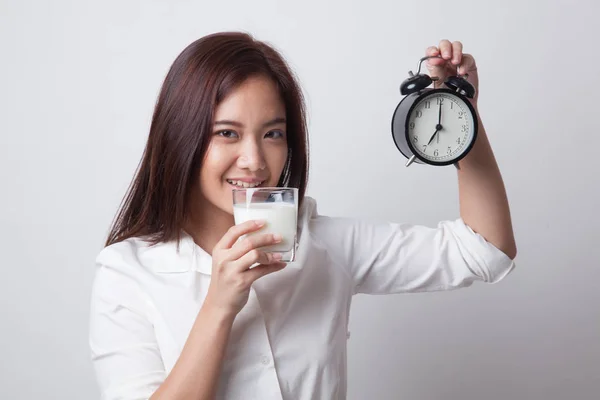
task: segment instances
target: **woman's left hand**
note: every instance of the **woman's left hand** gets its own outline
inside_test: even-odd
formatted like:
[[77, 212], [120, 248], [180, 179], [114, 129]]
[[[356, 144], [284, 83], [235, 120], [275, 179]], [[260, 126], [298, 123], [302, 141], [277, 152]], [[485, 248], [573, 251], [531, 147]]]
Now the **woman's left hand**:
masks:
[[457, 67], [458, 69], [458, 74], [462, 75], [469, 74], [467, 79], [475, 88], [475, 95], [472, 102], [476, 104], [479, 90], [477, 69], [475, 61], [472, 55], [463, 53], [463, 44], [459, 41], [451, 42], [447, 40], [441, 40], [438, 47], [434, 46], [427, 47], [426, 56], [437, 56], [441, 55], [442, 58], [431, 58], [426, 61], [430, 77], [439, 77], [439, 80], [434, 83], [436, 87], [441, 87], [448, 76], [453, 75], [457, 75]]

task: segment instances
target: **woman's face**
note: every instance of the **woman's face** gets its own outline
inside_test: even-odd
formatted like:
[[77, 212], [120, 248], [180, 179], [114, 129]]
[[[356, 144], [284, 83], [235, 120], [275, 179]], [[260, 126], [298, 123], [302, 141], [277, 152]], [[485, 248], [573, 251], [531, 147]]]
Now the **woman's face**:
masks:
[[199, 180], [200, 194], [195, 207], [212, 206], [232, 214], [232, 189], [238, 187], [277, 186], [288, 156], [285, 107], [275, 83], [269, 78], [258, 76], [248, 79], [221, 102], [216, 109], [211, 140], [201, 168]]

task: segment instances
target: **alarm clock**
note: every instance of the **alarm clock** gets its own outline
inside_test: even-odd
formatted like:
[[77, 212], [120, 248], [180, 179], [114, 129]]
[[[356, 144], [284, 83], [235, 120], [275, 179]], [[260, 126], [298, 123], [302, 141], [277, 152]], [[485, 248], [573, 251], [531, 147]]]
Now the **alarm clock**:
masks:
[[467, 80], [468, 75], [455, 75], [447, 77], [444, 83], [445, 87], [433, 88], [427, 88], [439, 78], [420, 73], [422, 62], [428, 59], [441, 56], [427, 56], [421, 58], [416, 75], [409, 71], [409, 77], [401, 84], [400, 91], [404, 97], [397, 106], [394, 112], [392, 120], [392, 136], [398, 150], [407, 158], [406, 167], [410, 166], [413, 162], [435, 166], [444, 166], [454, 164], [458, 169], [458, 162], [468, 154], [476, 141], [478, 128], [478, 120], [476, 112], [470, 101], [475, 95], [475, 88]]

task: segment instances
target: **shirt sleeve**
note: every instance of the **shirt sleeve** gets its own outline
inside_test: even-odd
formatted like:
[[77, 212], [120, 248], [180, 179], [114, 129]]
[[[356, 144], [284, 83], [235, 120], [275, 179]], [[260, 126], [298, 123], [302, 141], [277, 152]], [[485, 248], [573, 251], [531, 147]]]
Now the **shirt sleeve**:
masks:
[[148, 317], [148, 303], [134, 279], [122, 271], [99, 264], [94, 280], [91, 301], [90, 327], [89, 338], [92, 361], [103, 400], [134, 400], [149, 399], [166, 377], [165, 370], [155, 336], [153, 326]]
[[354, 285], [355, 293], [381, 294], [449, 290], [470, 286], [475, 280], [494, 284], [504, 278], [515, 266], [514, 261], [474, 231], [461, 219], [442, 221], [435, 227], [408, 224], [371, 222], [344, 218], [335, 218], [324, 216], [316, 216], [310, 223], [314, 236], [330, 250], [330, 257], [347, 271]]

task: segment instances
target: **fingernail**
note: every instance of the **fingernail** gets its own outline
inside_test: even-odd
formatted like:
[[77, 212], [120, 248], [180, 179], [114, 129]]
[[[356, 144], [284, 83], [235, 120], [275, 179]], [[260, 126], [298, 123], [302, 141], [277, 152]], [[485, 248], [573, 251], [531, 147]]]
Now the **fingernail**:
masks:
[[280, 253], [271, 253], [274, 260], [280, 260], [282, 258], [282, 254]]
[[444, 54], [443, 52], [443, 57], [447, 59], [451, 58], [450, 57], [450, 54], [446, 52]]
[[258, 226], [264, 226], [266, 222], [265, 220], [255, 220], [255, 224]]
[[276, 242], [277, 243], [282, 241], [282, 236], [278, 234], [273, 234], [273, 238], [274, 242]]

